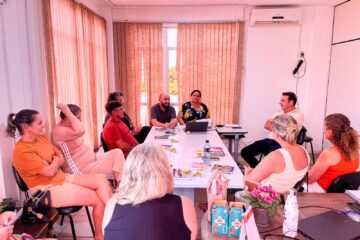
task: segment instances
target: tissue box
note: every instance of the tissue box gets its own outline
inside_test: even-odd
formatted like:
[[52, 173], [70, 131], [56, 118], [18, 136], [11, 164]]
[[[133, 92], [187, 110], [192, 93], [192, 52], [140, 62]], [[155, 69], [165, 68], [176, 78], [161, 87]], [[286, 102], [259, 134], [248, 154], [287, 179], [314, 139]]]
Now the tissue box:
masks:
[[215, 200], [212, 205], [211, 210], [211, 218], [212, 234], [227, 234], [228, 232], [229, 213], [228, 208], [227, 201], [225, 200]]
[[229, 212], [228, 231], [228, 236], [238, 238], [240, 233], [242, 219], [243, 209], [243, 203], [239, 202], [230, 202], [229, 206], [230, 208]]

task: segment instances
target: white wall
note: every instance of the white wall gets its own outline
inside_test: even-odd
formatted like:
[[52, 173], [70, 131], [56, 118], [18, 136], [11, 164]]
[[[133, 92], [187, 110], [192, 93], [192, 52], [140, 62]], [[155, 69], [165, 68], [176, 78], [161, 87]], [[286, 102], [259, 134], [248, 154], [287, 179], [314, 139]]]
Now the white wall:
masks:
[[[330, 57], [332, 28], [333, 7], [302, 7], [302, 26], [247, 27], [245, 66], [245, 71], [243, 80], [240, 111], [240, 123], [250, 132], [244, 140], [245, 144], [267, 136], [268, 132], [263, 127], [264, 123], [279, 107], [279, 100], [283, 91], [290, 91], [297, 92], [299, 108], [305, 115], [304, 125], [308, 130], [308, 135], [313, 136], [314, 151], [319, 152], [322, 148], [322, 122], [325, 114], [326, 94]], [[292, 76], [292, 72], [297, 63], [300, 51], [304, 52], [307, 64], [305, 76], [300, 78], [296, 87], [297, 80]], [[299, 72], [304, 72], [304, 64]]]
[[39, 7], [40, 1], [34, 1], [19, 0], [15, 1], [9, 1], [4, 5], [0, 7], [0, 81], [1, 85], [0, 90], [0, 102], [1, 106], [0, 117], [0, 154], [2, 171], [0, 173], [0, 198], [7, 196], [18, 198], [18, 192], [14, 182], [11, 168], [12, 162], [13, 139], [6, 136], [5, 132], [7, 121], [7, 115], [11, 112], [16, 112], [22, 109], [27, 108], [37, 109], [41, 114], [46, 116], [47, 87], [44, 80], [44, 75], [43, 48], [41, 12]]
[[360, 21], [360, 1], [353, 0], [340, 5], [335, 8], [334, 33], [331, 58], [329, 82], [327, 107], [326, 114], [338, 113], [342, 113], [349, 117], [352, 127], [358, 131], [360, 131], [360, 113], [357, 106], [360, 101], [360, 97], [359, 93], [360, 87], [360, 73], [359, 69], [360, 63], [360, 28], [358, 24], [354, 24]]

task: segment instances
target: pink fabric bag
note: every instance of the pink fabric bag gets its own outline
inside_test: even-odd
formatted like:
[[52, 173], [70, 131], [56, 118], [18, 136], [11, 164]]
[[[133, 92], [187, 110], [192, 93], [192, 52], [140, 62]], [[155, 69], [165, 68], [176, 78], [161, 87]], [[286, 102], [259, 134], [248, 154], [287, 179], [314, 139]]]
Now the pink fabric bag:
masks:
[[228, 187], [229, 179], [227, 178], [219, 172], [215, 171], [211, 177], [209, 179], [207, 190], [207, 196], [208, 208], [207, 212], [208, 216], [208, 220], [210, 223], [211, 219], [211, 211], [210, 211], [212, 203], [217, 199], [222, 200], [226, 200], [227, 198], [227, 191]]

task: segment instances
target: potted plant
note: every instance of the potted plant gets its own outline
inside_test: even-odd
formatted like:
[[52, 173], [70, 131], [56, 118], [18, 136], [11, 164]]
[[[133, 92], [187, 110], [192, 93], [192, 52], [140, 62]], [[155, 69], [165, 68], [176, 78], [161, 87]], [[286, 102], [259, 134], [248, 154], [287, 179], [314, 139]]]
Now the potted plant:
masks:
[[15, 209], [16, 203], [14, 199], [12, 198], [4, 198], [0, 204], [0, 213], [7, 211], [14, 211]]
[[245, 198], [249, 199], [249, 200], [254, 212], [255, 222], [256, 220], [257, 225], [262, 226], [266, 226], [270, 224], [270, 217], [276, 214], [277, 208], [280, 204], [280, 199], [279, 201], [278, 194], [270, 187], [272, 186], [259, 186], [250, 192], [250, 194]]

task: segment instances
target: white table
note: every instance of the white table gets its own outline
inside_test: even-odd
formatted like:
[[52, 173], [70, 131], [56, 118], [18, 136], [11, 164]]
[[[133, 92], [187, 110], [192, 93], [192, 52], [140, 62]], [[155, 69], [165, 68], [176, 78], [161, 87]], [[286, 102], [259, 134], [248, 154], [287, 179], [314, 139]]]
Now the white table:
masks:
[[[206, 132], [197, 133], [193, 132], [189, 134], [185, 133], [182, 126], [176, 128], [177, 134], [169, 137], [169, 139], [156, 139], [153, 137], [166, 134], [164, 130], [160, 130], [156, 127], [152, 127], [152, 128], [145, 141], [146, 142], [154, 142], [160, 145], [168, 144], [176, 149], [176, 154], [166, 150], [173, 168], [178, 169], [191, 169], [194, 174], [194, 170], [191, 166], [193, 162], [202, 162], [201, 158], [195, 156], [198, 150], [202, 150], [206, 140], [209, 140], [211, 146], [216, 147], [221, 147], [225, 153], [225, 157], [220, 157], [220, 161], [212, 161], [211, 164], [221, 164], [233, 166], [234, 170], [232, 174], [224, 174], [229, 180], [228, 188], [234, 188], [243, 189], [243, 175], [239, 168], [228, 151], [221, 139], [215, 130], [210, 130]], [[206, 171], [202, 177], [194, 177], [190, 179], [181, 179], [175, 178], [174, 185], [174, 194], [187, 196], [194, 201], [194, 188], [206, 188], [208, 183], [208, 179], [211, 175], [211, 171]], [[179, 143], [171, 143], [171, 139], [176, 139]]]
[[[234, 154], [234, 158], [237, 163], [238, 161], [238, 152], [239, 142], [240, 138], [244, 137], [246, 133], [248, 133], [245, 129], [241, 128], [239, 128], [236, 126], [228, 125], [223, 126], [225, 127], [216, 127], [216, 131], [220, 134], [218, 135], [229, 136], [234, 136], [234, 147], [235, 145]], [[231, 152], [232, 146], [232, 139], [229, 139], [229, 149]]]

